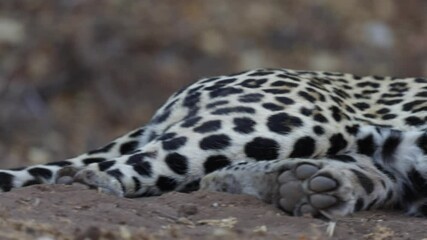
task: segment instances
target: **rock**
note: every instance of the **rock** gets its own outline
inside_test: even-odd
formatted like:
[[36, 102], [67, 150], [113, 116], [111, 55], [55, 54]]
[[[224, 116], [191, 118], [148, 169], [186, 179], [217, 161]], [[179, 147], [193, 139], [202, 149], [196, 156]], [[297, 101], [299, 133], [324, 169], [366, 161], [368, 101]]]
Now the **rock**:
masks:
[[196, 205], [191, 203], [189, 204], [183, 204], [179, 206], [178, 212], [178, 216], [181, 217], [186, 217], [192, 215], [194, 215], [198, 213], [198, 209]]

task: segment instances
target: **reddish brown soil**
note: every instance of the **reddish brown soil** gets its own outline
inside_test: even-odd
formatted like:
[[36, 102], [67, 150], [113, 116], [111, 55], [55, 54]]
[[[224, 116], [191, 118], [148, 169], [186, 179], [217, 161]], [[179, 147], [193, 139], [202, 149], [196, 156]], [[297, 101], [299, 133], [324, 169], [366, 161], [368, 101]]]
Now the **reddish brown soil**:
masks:
[[[0, 197], [0, 239], [301, 239], [326, 239], [328, 223], [320, 220], [307, 217], [292, 217], [284, 215], [281, 211], [254, 198], [249, 196], [207, 192], [179, 193], [171, 193], [158, 197], [135, 199], [127, 199], [106, 195], [79, 185], [68, 186], [64, 185], [39, 185], [15, 190], [4, 194]], [[421, 239], [427, 236], [424, 219], [407, 217], [397, 212], [374, 211], [361, 213], [338, 220], [332, 239]]]

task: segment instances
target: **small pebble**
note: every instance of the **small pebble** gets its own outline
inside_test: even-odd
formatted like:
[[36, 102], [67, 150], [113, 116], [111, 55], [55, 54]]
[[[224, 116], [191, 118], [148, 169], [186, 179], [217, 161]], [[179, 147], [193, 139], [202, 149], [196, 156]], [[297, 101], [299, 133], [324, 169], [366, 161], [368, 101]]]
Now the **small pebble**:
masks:
[[178, 216], [180, 217], [184, 217], [197, 214], [198, 213], [198, 209], [196, 205], [194, 204], [183, 204], [179, 206], [178, 212]]
[[56, 181], [57, 184], [61, 184], [70, 185], [72, 184], [74, 179], [72, 178], [74, 177], [67, 176], [63, 176], [59, 178]]

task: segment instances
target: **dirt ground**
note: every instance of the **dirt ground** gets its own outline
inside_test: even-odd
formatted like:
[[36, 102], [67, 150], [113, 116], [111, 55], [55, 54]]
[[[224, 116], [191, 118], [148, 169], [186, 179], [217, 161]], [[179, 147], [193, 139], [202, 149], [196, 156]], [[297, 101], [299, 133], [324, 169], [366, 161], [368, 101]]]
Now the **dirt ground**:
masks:
[[338, 220], [333, 231], [333, 236], [329, 238], [328, 231], [333, 224], [309, 217], [293, 217], [287, 216], [279, 210], [250, 196], [211, 192], [171, 193], [158, 197], [135, 199], [117, 198], [80, 185], [35, 185], [2, 194], [0, 200], [0, 239], [37, 239], [41, 240], [58, 239], [145, 239], [149, 240], [162, 239], [334, 239], [425, 239], [427, 235], [426, 220], [419, 218], [407, 217], [398, 212], [384, 211], [363, 212]]

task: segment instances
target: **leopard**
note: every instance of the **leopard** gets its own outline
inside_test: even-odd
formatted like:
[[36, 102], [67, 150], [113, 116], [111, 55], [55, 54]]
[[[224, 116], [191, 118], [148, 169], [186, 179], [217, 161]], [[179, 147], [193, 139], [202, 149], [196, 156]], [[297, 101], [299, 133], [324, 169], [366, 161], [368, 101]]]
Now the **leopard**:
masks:
[[425, 217], [427, 212], [427, 77], [397, 77], [365, 76], [336, 72], [261, 68], [233, 74], [202, 78], [174, 93], [156, 112], [148, 123], [127, 133], [104, 146], [70, 159], [12, 169], [0, 170], [0, 192], [6, 192], [18, 188], [38, 184], [82, 184], [105, 193], [120, 197], [135, 198], [160, 195], [168, 192], [217, 191], [254, 196], [292, 216], [310, 215], [314, 217], [327, 217], [346, 216], [356, 212], [378, 209], [398, 209], [412, 216]]

